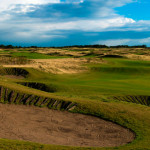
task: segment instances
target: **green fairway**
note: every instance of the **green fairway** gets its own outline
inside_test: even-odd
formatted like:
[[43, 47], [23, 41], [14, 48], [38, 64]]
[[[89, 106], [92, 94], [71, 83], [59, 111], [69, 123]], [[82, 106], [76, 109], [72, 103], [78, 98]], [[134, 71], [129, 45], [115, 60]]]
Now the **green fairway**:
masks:
[[[32, 68], [25, 68], [21, 72], [25, 78], [18, 79], [12, 78], [7, 78], [5, 74], [13, 75], [16, 71], [7, 70], [1, 70], [1, 74], [0, 83], [1, 86], [21, 93], [32, 94], [43, 97], [47, 97], [55, 99], [77, 103], [77, 107], [70, 112], [92, 115], [114, 122], [130, 129], [136, 134], [136, 138], [133, 142], [123, 146], [110, 148], [87, 148], [47, 145], [38, 144], [30, 142], [19, 141], [4, 139], [0, 139], [0, 149], [9, 149], [14, 150], [19, 149], [34, 150], [116, 150], [146, 150], [150, 149], [150, 141], [149, 143], [150, 135], [150, 101], [149, 97], [150, 85], [150, 61], [144, 61], [132, 60], [125, 58], [104, 58], [104, 63], [93, 63], [85, 64], [88, 68], [87, 72], [80, 73], [76, 74], [55, 74], [43, 72]], [[12, 56], [26, 56], [27, 58], [38, 59], [46, 58], [47, 59], [52, 57], [42, 54], [23, 52], [19, 53], [13, 53]], [[38, 83], [38, 88], [36, 89], [32, 88], [36, 83]], [[1, 101], [3, 103], [7, 103], [9, 102]], [[47, 91], [44, 91], [45, 87]], [[143, 102], [144, 99], [147, 102]]]
[[129, 94], [133, 95], [136, 94], [140, 94], [149, 95], [150, 85], [149, 87], [150, 79], [150, 62], [146, 62], [142, 61], [141, 62], [124, 59], [123, 60], [117, 59], [107, 59], [107, 64], [91, 64], [87, 66], [91, 69], [88, 73], [77, 74], [75, 75], [57, 75], [55, 81], [51, 81], [51, 83], [53, 83], [60, 87], [60, 91], [57, 93], [61, 93], [70, 95], [74, 96], [90, 98], [93, 95], [99, 96], [104, 95], [109, 95], [124, 94], [128, 95]]
[[25, 52], [14, 52], [10, 55], [17, 57], [25, 57], [29, 59], [50, 59], [63, 58], [67, 58], [67, 56], [54, 56], [42, 54], [37, 53]]

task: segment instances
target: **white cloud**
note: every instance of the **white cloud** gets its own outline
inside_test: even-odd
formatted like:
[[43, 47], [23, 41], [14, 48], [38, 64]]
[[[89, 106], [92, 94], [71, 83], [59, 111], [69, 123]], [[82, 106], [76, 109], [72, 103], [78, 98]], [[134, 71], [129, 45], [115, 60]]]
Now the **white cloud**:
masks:
[[38, 30], [52, 31], [59, 30], [73, 30], [88, 31], [92, 31], [94, 32], [108, 30], [110, 28], [117, 27], [121, 27], [127, 24], [134, 23], [135, 21], [133, 19], [121, 17], [117, 17], [115, 18], [111, 18], [95, 20], [81, 20], [65, 22], [54, 23], [56, 22], [48, 23], [40, 23], [36, 25], [34, 25], [34, 28]]
[[[9, 39], [34, 39], [43, 39], [47, 38], [52, 39], [59, 38], [63, 38], [66, 36], [62, 33], [65, 31], [73, 31], [77, 30], [87, 32], [94, 32], [96, 33], [102, 31], [106, 31], [110, 30], [115, 27], [117, 28], [120, 27], [127, 25], [125, 24], [130, 24], [136, 22], [133, 20], [128, 18], [120, 17], [109, 18], [96, 20], [92, 19], [94, 20], [88, 19], [90, 20], [82, 20], [58, 22], [50, 22], [49, 20], [45, 20], [45, 22], [44, 23], [42, 19], [32, 18], [32, 19], [27, 17], [26, 19], [14, 21], [13, 20], [9, 21], [5, 20], [7, 21], [0, 22], [0, 30], [7, 31], [3, 37]], [[12, 25], [7, 25], [10, 24]], [[59, 30], [59, 34], [58, 32]]]
[[42, 39], [40, 38], [44, 39], [48, 39], [61, 38], [65, 38], [65, 36], [54, 33], [50, 35], [43, 34], [43, 33], [39, 31], [40, 32], [34, 31], [30, 32], [17, 32], [13, 35], [21, 38], [35, 38], [36, 36], [40, 36], [37, 38]]
[[83, 0], [65, 0], [64, 4], [65, 3], [83, 3], [85, 1]]
[[[53, 16], [56, 14], [54, 18], [49, 17], [45, 18], [39, 17], [35, 18], [33, 14], [32, 18], [25, 13], [34, 11], [42, 5], [51, 4], [61, 3], [61, 0], [0, 0], [1, 5], [0, 6], [0, 30], [6, 31], [6, 36], [13, 39], [14, 38], [18, 39], [23, 38], [29, 39], [34, 38], [63, 38], [63, 30], [72, 32], [72, 30], [77, 30], [85, 32], [91, 32], [114, 31], [112, 30], [119, 31], [141, 31], [146, 30], [146, 31], [150, 30], [150, 21], [135, 21], [131, 18], [124, 17], [116, 13], [113, 8], [122, 6], [126, 4], [135, 1], [133, 0], [84, 0], [86, 1], [80, 0], [67, 0], [63, 3], [83, 3], [89, 2], [93, 5], [95, 5], [95, 7], [87, 6], [91, 14], [89, 16], [81, 17], [79, 15], [75, 16], [74, 14], [81, 12], [75, 12], [78, 5], [72, 10], [67, 11], [63, 12], [65, 10], [57, 10], [53, 12], [53, 4], [49, 9], [48, 15]], [[97, 41], [100, 42], [105, 42], [105, 44], [109, 45], [120, 45], [134, 42], [138, 42], [137, 40], [127, 39], [113, 39], [115, 40]], [[72, 11], [74, 10], [73, 16], [69, 18], [65, 18], [61, 17], [61, 14], [65, 13], [69, 16]], [[150, 39], [141, 39], [141, 42], [146, 43]], [[41, 14], [40, 9], [36, 13]], [[56, 34], [59, 30], [62, 33]], [[80, 4], [81, 9], [84, 4]], [[21, 14], [24, 13], [25, 15]], [[85, 11], [80, 11], [83, 12]], [[96, 11], [95, 10], [96, 7]]]
[[[17, 8], [21, 9], [20, 10], [19, 12], [25, 12], [23, 13], [34, 10], [33, 7], [35, 8], [38, 5], [52, 4], [61, 3], [61, 0], [0, 0], [0, 12], [13, 10]], [[85, 1], [81, 0], [66, 0], [65, 3], [82, 3]]]
[[140, 39], [114, 39], [102, 40], [94, 42], [94, 44], [101, 44], [104, 45], [102, 44], [109, 46], [124, 45], [141, 45], [146, 44], [146, 45], [150, 43], [150, 37], [146, 38]]
[[138, 0], [106, 0], [106, 5], [112, 8], [113, 7], [120, 7], [128, 3], [138, 2], [136, 1]]
[[3, 1], [5, 0], [0, 0], [1, 5], [3, 5], [3, 7], [7, 7], [11, 5], [27, 5], [31, 4], [38, 5], [52, 3], [60, 3], [60, 0], [23, 0], [25, 1], [21, 0], [7, 0]]
[[[0, 29], [8, 29], [25, 30], [43, 31], [44, 32], [62, 30], [74, 30], [87, 31], [91, 31], [95, 32], [111, 30], [113, 28], [118, 27], [122, 27], [126, 25], [135, 23], [134, 19], [121, 17], [115, 16], [117, 17], [111, 18], [96, 19], [92, 19], [86, 20], [88, 19], [83, 20], [79, 19], [78, 20], [70, 21], [57, 22], [45, 19], [46, 20], [42, 19], [32, 18], [27, 17], [21, 20], [17, 20], [17, 22], [12, 20], [4, 22], [0, 22]], [[8, 24], [11, 24], [11, 26], [6, 25]]]
[[[1, 3], [0, 8], [0, 12], [13, 10], [14, 9], [20, 7], [21, 7], [24, 13], [25, 9], [28, 10], [29, 10], [30, 5], [32, 7], [31, 5], [40, 5], [52, 3], [54, 4], [55, 3], [60, 3], [60, 0], [0, 0], [0, 5]], [[23, 8], [24, 7], [26, 8]]]
[[145, 44], [149, 44], [150, 42], [150, 37], [141, 39], [140, 40], [139, 42]]
[[131, 41], [131, 39], [113, 39], [109, 40], [101, 40], [93, 43], [96, 44], [100, 44], [110, 46], [122, 45], [126, 45], [127, 43]]

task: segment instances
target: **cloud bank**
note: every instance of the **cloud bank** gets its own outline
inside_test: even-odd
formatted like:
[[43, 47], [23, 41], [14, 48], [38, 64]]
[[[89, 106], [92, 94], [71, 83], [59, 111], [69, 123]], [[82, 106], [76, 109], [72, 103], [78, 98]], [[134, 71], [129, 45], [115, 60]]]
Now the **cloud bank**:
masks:
[[[96, 38], [100, 38], [102, 32], [120, 31], [121, 32], [130, 31], [134, 31], [138, 32], [143, 31], [150, 31], [150, 21], [146, 21], [142, 20], [138, 21], [134, 20], [134, 19], [119, 15], [114, 9], [114, 8], [123, 6], [135, 2], [134, 0], [72, 0], [19, 0], [0, 0], [1, 4], [0, 9], [0, 16], [1, 14], [0, 23], [0, 30], [1, 34], [0, 41], [4, 43], [11, 43], [22, 44], [26, 45], [29, 44], [38, 45], [36, 44], [45, 45], [43, 44], [49, 45], [51, 40], [52, 43], [57, 45], [60, 40], [64, 41], [64, 45], [68, 45], [64, 39], [70, 38], [70, 35], [76, 35], [77, 32], [83, 35], [87, 35], [89, 33], [95, 33], [100, 36]], [[90, 44], [99, 40], [92, 39], [96, 41], [89, 40]], [[116, 39], [119, 44], [121, 39]], [[129, 42], [127, 38], [122, 40]], [[72, 41], [75, 39], [72, 37]], [[55, 43], [54, 40], [58, 40]], [[74, 42], [70, 42], [72, 45]], [[75, 41], [78, 43], [78, 40]]]

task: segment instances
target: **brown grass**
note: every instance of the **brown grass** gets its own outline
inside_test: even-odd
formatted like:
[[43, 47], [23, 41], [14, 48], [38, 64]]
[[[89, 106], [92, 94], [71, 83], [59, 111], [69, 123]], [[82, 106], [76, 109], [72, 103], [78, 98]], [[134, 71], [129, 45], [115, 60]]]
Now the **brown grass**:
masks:
[[83, 58], [66, 58], [62, 59], [34, 59], [33, 63], [32, 64], [20, 65], [3, 65], [3, 67], [16, 67], [35, 68], [41, 70], [45, 72], [48, 72], [56, 74], [64, 74], [62, 73], [70, 74], [79, 73], [87, 71], [88, 69], [85, 65], [85, 64], [92, 63], [103, 63], [105, 62], [101, 59]]
[[38, 53], [52, 55], [67, 56], [73, 56], [78, 57], [83, 56], [85, 55], [81, 52], [75, 51], [69, 51], [65, 49], [61, 49], [51, 48], [47, 48], [43, 49], [38, 49], [36, 52]]
[[130, 59], [139, 60], [141, 60], [150, 61], [150, 56], [141, 55], [131, 54], [128, 54], [124, 55], [124, 56]]
[[24, 57], [14, 57], [4, 56], [0, 56], [0, 64], [3, 65], [21, 65], [28, 64], [32, 63], [32, 60], [27, 59]]
[[[89, 60], [84, 58], [78, 58], [80, 59], [74, 58], [66, 58], [64, 59], [38, 59], [34, 61], [38, 64], [38, 68], [44, 70], [42, 71], [51, 72], [57, 74], [68, 73], [66, 74], [78, 73], [82, 72], [87, 71], [87, 67], [82, 65], [87, 64]], [[95, 60], [91, 60], [91, 62], [93, 61]]]

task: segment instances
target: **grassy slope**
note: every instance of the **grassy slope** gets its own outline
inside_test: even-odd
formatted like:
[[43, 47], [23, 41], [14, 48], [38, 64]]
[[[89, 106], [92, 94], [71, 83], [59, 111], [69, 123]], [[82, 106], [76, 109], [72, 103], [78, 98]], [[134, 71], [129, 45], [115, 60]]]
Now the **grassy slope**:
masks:
[[149, 77], [150, 71], [149, 62], [140, 61], [142, 62], [131, 61], [123, 59], [124, 60], [117, 59], [113, 60], [113, 59], [106, 60], [110, 63], [106, 64], [92, 64], [88, 66], [91, 68], [91, 71], [87, 73], [82, 74], [70, 75], [62, 75], [57, 77], [57, 81], [51, 81], [51, 83], [53, 83], [57, 85], [58, 86], [63, 87], [58, 94], [73, 97], [78, 96], [76, 97], [81, 97], [98, 99], [103, 95], [115, 95], [119, 94], [134, 95], [134, 94], [149, 95], [150, 85], [149, 87], [150, 79], [150, 75]]
[[149, 87], [150, 79], [149, 75], [150, 73], [150, 68], [149, 66], [150, 62], [140, 61], [133, 61], [125, 59], [105, 59], [109, 62], [106, 64], [90, 64], [91, 72], [87, 73], [72, 75], [56, 75], [39, 72], [33, 69], [27, 69], [31, 74], [28, 79], [24, 79], [21, 81], [32, 81], [46, 83], [47, 85], [51, 84], [57, 87], [57, 92], [48, 94], [48, 93], [35, 90], [30, 91], [30, 88], [22, 88], [23, 86], [14, 84], [19, 80], [15, 79], [7, 79], [3, 76], [0, 80], [0, 84], [2, 85], [22, 92], [29, 93], [51, 97], [57, 97], [66, 100], [77, 101], [79, 104], [75, 111], [75, 112], [92, 115], [112, 121], [131, 129], [135, 132], [137, 137], [135, 141], [130, 144], [123, 146], [115, 148], [80, 148], [59, 146], [45, 145], [36, 144], [28, 142], [15, 141], [9, 140], [0, 140], [0, 149], [46, 149], [44, 150], [50, 149], [54, 150], [56, 149], [60, 150], [62, 149], [66, 150], [77, 149], [104, 149], [137, 150], [146, 150], [150, 149], [150, 145], [149, 141], [150, 137], [150, 108], [146, 106], [124, 102], [115, 101], [109, 100], [106, 97], [109, 95], [129, 94], [132, 95], [136, 94], [149, 95], [150, 85]]

